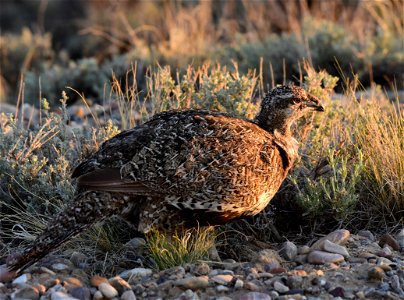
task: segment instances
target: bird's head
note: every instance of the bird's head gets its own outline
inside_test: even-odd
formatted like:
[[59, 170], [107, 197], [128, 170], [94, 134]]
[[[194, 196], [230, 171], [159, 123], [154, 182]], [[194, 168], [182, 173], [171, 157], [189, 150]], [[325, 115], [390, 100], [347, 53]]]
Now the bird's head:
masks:
[[289, 86], [280, 86], [276, 87], [269, 92], [263, 100], [261, 104], [261, 109], [256, 118], [259, 125], [263, 128], [269, 131], [278, 130], [283, 133], [287, 133], [292, 123], [306, 114], [315, 111], [324, 111], [324, 107], [320, 104], [320, 100], [316, 97], [310, 94], [300, 87], [291, 85]]

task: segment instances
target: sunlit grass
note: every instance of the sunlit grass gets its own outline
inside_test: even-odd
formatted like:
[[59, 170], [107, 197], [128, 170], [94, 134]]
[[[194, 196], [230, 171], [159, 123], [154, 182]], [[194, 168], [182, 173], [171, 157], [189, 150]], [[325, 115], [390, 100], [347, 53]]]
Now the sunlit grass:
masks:
[[215, 233], [214, 227], [198, 227], [193, 229], [179, 230], [172, 235], [162, 233], [157, 230], [153, 229], [146, 235], [147, 241], [147, 246], [149, 251], [149, 255], [156, 269], [162, 270], [177, 266], [181, 266], [187, 263], [196, 263], [202, 260], [209, 260], [209, 252], [215, 245], [216, 234]]

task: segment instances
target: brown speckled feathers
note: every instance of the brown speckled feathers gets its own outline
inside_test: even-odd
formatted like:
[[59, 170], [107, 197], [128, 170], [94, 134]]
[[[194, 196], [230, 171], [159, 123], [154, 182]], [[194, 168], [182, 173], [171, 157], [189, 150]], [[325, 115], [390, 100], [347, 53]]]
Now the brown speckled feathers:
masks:
[[291, 134], [290, 127], [293, 122], [308, 112], [324, 110], [318, 100], [297, 86], [282, 86], [274, 89], [263, 99], [260, 112], [254, 120], [244, 120], [224, 113], [196, 110], [165, 112], [157, 115], [143, 125], [124, 132], [105, 142], [95, 154], [77, 166], [72, 175], [77, 180], [78, 190], [77, 195], [70, 206], [51, 222], [48, 229], [28, 248], [8, 265], [10, 270], [22, 269], [36, 261], [71, 236], [78, 233], [88, 226], [111, 215], [119, 215], [134, 225], [140, 231], [147, 232], [152, 226], [165, 230], [172, 230], [179, 226], [211, 225], [222, 224], [236, 218], [254, 215], [262, 211], [279, 188], [297, 156], [297, 143]]

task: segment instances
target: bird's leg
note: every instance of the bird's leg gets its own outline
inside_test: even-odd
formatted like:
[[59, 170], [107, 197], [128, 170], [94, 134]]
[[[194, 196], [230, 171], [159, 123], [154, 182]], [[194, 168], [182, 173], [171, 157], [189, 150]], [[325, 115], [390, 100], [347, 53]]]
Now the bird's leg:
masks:
[[70, 205], [49, 223], [45, 231], [41, 234], [20, 254], [9, 258], [7, 264], [7, 270], [0, 270], [0, 277], [7, 277], [7, 275], [15, 272], [18, 273], [34, 263], [59, 246], [69, 238], [79, 233], [84, 229], [97, 222], [105, 218], [118, 213], [123, 209], [128, 199], [128, 197], [115, 193], [111, 193], [87, 191], [83, 193], [78, 194]]

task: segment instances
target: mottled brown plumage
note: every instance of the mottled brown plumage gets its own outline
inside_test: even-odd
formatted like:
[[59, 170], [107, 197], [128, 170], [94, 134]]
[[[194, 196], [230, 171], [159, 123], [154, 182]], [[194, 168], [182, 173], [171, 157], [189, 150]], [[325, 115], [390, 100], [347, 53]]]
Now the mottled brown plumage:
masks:
[[78, 192], [71, 205], [51, 222], [48, 229], [33, 242], [21, 255], [9, 261], [8, 268], [13, 271], [20, 270], [38, 260], [70, 237], [92, 224], [112, 215], [119, 215], [136, 226], [139, 231], [146, 232], [153, 226], [162, 230], [172, 230], [180, 226], [213, 225], [222, 224], [234, 219], [254, 215], [262, 211], [277, 191], [292, 165], [297, 155], [298, 146], [290, 131], [291, 124], [307, 112], [324, 110], [318, 100], [297, 86], [282, 86], [272, 90], [262, 102], [260, 112], [254, 120], [246, 120], [223, 113], [198, 110], [164, 112], [157, 115], [143, 125], [124, 132], [105, 142], [94, 155], [77, 166], [71, 177], [77, 178]]

